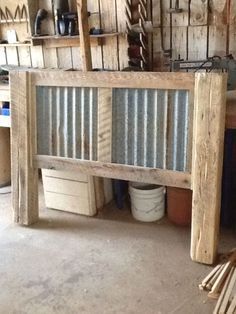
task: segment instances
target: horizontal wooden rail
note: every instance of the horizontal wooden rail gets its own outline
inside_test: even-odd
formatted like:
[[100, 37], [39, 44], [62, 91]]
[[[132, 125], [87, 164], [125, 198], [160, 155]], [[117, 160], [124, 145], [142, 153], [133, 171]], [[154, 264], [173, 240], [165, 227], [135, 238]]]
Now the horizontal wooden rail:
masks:
[[54, 157], [36, 155], [34, 159], [34, 168], [41, 168], [59, 170], [78, 171], [88, 175], [104, 177], [124, 180], [141, 182], [153, 184], [158, 184], [166, 186], [179, 187], [187, 189], [190, 189], [191, 185], [191, 177], [190, 173], [179, 172], [175, 171], [165, 170], [161, 169], [132, 166], [103, 162], [81, 160], [77, 160], [68, 158]]
[[194, 74], [190, 73], [172, 73], [132, 72], [65, 72], [57, 72], [55, 76], [55, 71], [44, 72], [30, 73], [32, 77], [32, 83], [37, 86], [83, 87], [110, 88], [131, 88], [154, 89], [177, 90], [193, 90], [195, 78]]

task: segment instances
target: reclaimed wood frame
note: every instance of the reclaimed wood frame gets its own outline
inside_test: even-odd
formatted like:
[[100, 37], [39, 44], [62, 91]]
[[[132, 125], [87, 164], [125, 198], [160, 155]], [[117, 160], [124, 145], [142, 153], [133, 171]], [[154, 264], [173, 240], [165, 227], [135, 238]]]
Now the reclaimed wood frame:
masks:
[[[38, 221], [38, 168], [61, 170], [77, 170], [89, 175], [160, 184], [162, 185], [193, 189], [192, 214], [191, 251], [191, 260], [212, 265], [216, 257], [218, 240], [220, 212], [222, 167], [223, 159], [223, 149], [225, 122], [227, 75], [220, 73], [151, 73], [107, 72], [95, 73], [42, 71], [44, 72], [14, 72], [10, 73], [12, 120], [12, 175], [13, 195], [12, 200], [15, 222], [24, 225], [29, 225]], [[98, 106], [98, 116], [104, 114], [111, 119], [112, 88], [137, 88], [175, 90], [190, 90], [190, 101], [193, 105], [192, 151], [190, 153], [192, 160], [192, 165], [190, 173], [115, 164], [111, 162], [111, 129], [108, 125], [99, 124], [100, 143], [98, 143], [98, 155], [99, 161], [89, 161], [65, 158], [44, 156], [37, 155], [36, 130], [36, 86], [95, 87], [99, 89]]]

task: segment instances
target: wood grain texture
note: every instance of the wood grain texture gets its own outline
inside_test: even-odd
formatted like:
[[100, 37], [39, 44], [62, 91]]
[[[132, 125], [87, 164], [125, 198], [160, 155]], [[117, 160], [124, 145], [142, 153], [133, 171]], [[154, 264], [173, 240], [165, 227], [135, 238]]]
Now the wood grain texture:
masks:
[[231, 269], [229, 274], [226, 280], [223, 288], [219, 297], [215, 308], [214, 309], [213, 314], [219, 314], [219, 310], [223, 300], [226, 292], [227, 290], [228, 285], [232, 276], [234, 270], [232, 269]]
[[207, 55], [207, 26], [196, 26], [194, 27], [189, 27], [188, 30], [188, 59], [191, 60], [199, 60], [206, 59]]
[[[179, 8], [183, 10], [182, 11], [181, 13], [173, 13], [171, 17], [172, 19], [172, 25], [175, 26], [183, 27], [184, 26], [188, 26], [189, 22], [189, 0], [180, 0], [179, 3]], [[174, 1], [171, 2], [174, 3]]]
[[[117, 32], [116, 8], [116, 1], [114, 1], [100, 0], [101, 25], [102, 29], [109, 33], [110, 32]], [[106, 41], [102, 48], [103, 58], [103, 65], [105, 70], [109, 69], [110, 70], [119, 70], [120, 67], [119, 62], [118, 43], [118, 39], [116, 38], [110, 37], [112, 38], [106, 38]]]
[[227, 29], [226, 25], [220, 25], [216, 26], [210, 26], [209, 29], [209, 57], [218, 56], [224, 57], [226, 55], [227, 37]]
[[[95, 27], [97, 29], [101, 28], [100, 12], [99, 1], [100, 0], [88, 0], [88, 11], [93, 13], [97, 12], [99, 14], [94, 14], [89, 17], [89, 27], [91, 28]], [[102, 50], [102, 46], [92, 45], [92, 41], [91, 40], [91, 45], [92, 61], [93, 69], [102, 69], [103, 67], [103, 61]]]
[[31, 87], [30, 74], [25, 72], [10, 72], [11, 94], [12, 126], [12, 188], [13, 194], [12, 198], [15, 221], [24, 225], [29, 225], [36, 222], [38, 219], [38, 174], [37, 169], [34, 169], [32, 159], [36, 152], [36, 137], [34, 129], [35, 123], [34, 110], [34, 104], [33, 100], [35, 95], [31, 95]]
[[174, 60], [177, 59], [186, 59], [187, 57], [187, 27], [173, 27], [172, 42], [172, 49], [173, 47], [172, 53], [172, 57]]
[[77, 0], [78, 21], [80, 38], [80, 49], [82, 64], [82, 70], [85, 71], [91, 71], [92, 69], [92, 63], [91, 50], [89, 32], [88, 15], [87, 0]]
[[0, 187], [9, 184], [11, 180], [11, 167], [10, 148], [10, 132], [9, 128], [0, 128]]
[[72, 71], [72, 72], [43, 71], [41, 72], [36, 72], [32, 73], [33, 79], [33, 83], [37, 85], [46, 86], [88, 87], [109, 88], [131, 88], [164, 89], [176, 89], [193, 90], [194, 86], [194, 74], [190, 73], [171, 73], [139, 72], [97, 72], [89, 73]]
[[234, 314], [236, 310], [236, 295], [234, 295], [233, 300], [232, 300], [228, 310], [227, 313], [228, 314]]
[[112, 160], [112, 89], [101, 89], [101, 87], [98, 91], [98, 155], [97, 157], [98, 161], [105, 162], [111, 162]]
[[191, 0], [190, 7], [190, 25], [199, 25], [197, 26], [203, 25], [207, 25], [208, 17], [208, 1], [204, 0]]
[[117, 37], [118, 43], [118, 50], [119, 64], [118, 69], [122, 70], [128, 66], [128, 40], [126, 35], [125, 34], [127, 30], [126, 31], [125, 14], [125, 1], [123, 0], [116, 0], [116, 7], [117, 15], [116, 13], [117, 23], [117, 31], [123, 34], [121, 34]]
[[192, 205], [192, 226], [191, 249], [191, 256], [194, 261], [210, 264], [214, 262], [217, 250], [220, 213], [221, 187], [221, 183], [223, 156], [223, 145], [224, 139], [226, 99], [227, 81], [227, 75], [212, 73], [213, 74], [198, 73], [196, 77], [194, 109], [194, 127], [192, 177], [193, 200]]
[[131, 166], [108, 163], [92, 161], [78, 160], [66, 158], [43, 156], [36, 156], [34, 159], [34, 163], [35, 167], [39, 168], [59, 170], [79, 171], [88, 175], [132, 181], [170, 186], [176, 187], [180, 187], [188, 189], [191, 185], [190, 180], [190, 174], [188, 173], [178, 172], [166, 170]]
[[[44, 28], [42, 28], [42, 32], [50, 35], [54, 35], [55, 33], [55, 27], [53, 13], [52, 2], [49, 0], [39, 0], [39, 6], [42, 10], [43, 7], [48, 13], [48, 17], [46, 21], [44, 23]], [[47, 68], [58, 68], [59, 64], [58, 63], [57, 48], [45, 49], [45, 47], [41, 47], [43, 48], [43, 54], [44, 66]]]

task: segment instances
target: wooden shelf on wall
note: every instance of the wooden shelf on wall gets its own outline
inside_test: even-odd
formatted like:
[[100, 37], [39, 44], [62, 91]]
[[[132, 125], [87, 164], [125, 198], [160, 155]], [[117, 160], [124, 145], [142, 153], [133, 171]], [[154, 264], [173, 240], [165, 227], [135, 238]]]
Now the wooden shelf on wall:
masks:
[[[31, 38], [33, 45], [35, 45], [36, 41], [38, 46], [39, 42], [43, 43], [46, 49], [47, 48], [53, 48], [74, 47], [78, 47], [80, 44], [80, 37], [79, 35], [71, 36], [65, 36], [50, 35], [46, 36], [36, 36]], [[122, 34], [117, 32], [115, 33], [106, 33], [98, 35], [90, 35], [91, 45], [92, 46], [100, 46], [105, 43], [105, 38], [110, 37], [118, 36]]]

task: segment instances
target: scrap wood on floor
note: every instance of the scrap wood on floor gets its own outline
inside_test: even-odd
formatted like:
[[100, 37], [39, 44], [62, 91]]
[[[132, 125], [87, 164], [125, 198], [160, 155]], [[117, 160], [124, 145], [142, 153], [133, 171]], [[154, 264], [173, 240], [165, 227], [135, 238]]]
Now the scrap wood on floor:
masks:
[[214, 310], [213, 314], [231, 314], [236, 313], [236, 248], [229, 253], [220, 256], [220, 263], [204, 278], [199, 286], [199, 289], [202, 290], [208, 291], [208, 298], [218, 299], [216, 306]]

